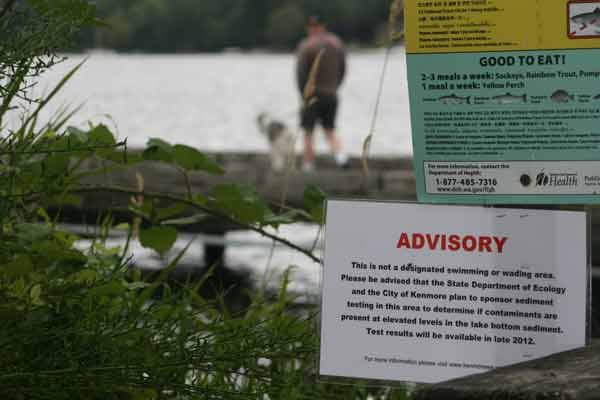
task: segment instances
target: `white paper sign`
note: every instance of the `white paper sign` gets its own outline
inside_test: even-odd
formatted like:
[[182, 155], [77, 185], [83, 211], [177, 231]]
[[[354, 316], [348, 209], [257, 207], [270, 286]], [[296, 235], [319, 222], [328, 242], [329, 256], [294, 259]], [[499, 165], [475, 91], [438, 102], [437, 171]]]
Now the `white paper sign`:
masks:
[[582, 212], [500, 209], [341, 201], [328, 201], [327, 208], [325, 254], [323, 276], [320, 375], [435, 383], [584, 346], [586, 339], [586, 215]]

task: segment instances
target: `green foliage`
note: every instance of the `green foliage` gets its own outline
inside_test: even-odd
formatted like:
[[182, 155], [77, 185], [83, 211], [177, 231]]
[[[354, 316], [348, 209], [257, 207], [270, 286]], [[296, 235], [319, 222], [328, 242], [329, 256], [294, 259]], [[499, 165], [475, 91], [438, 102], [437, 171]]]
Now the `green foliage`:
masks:
[[[14, 91], [27, 100], [32, 101], [26, 94], [25, 90], [35, 83], [30, 79], [38, 75], [62, 59], [56, 56], [56, 50], [69, 48], [73, 44], [74, 34], [84, 27], [92, 26], [95, 21], [95, 7], [85, 0], [3, 0], [0, 4], [0, 53], [1, 57], [0, 70], [0, 98], [4, 98]], [[16, 86], [11, 87], [8, 82]]]
[[174, 163], [187, 171], [196, 171], [200, 170], [212, 173], [218, 175], [222, 175], [224, 172], [217, 164], [208, 159], [209, 158], [199, 151], [191, 147], [184, 145], [176, 145], [173, 147]]
[[[314, 306], [298, 308], [294, 298], [288, 292], [289, 274], [284, 275], [278, 295], [255, 291], [250, 305], [234, 314], [220, 299], [210, 300], [198, 295], [210, 274], [194, 283], [174, 284], [167, 279], [188, 248], [184, 248], [168, 267], [147, 278], [130, 266], [125, 248], [108, 248], [101, 234], [115, 227], [110, 215], [102, 220], [99, 237], [84, 247], [81, 239], [58, 228], [47, 208], [80, 203], [79, 194], [91, 189], [120, 191], [115, 187], [89, 188], [80, 186], [80, 178], [95, 171], [83, 173], [77, 167], [93, 156], [116, 169], [145, 159], [173, 164], [188, 178], [190, 173], [222, 174], [220, 167], [198, 150], [153, 138], [140, 158], [125, 155], [124, 142], [118, 142], [106, 125], [90, 126], [87, 130], [65, 127], [68, 115], [58, 115], [53, 122], [39, 128], [36, 116], [77, 70], [77, 66], [45, 98], [35, 99], [36, 108], [21, 115], [22, 125], [10, 131], [0, 124], [0, 349], [0, 400], [41, 399], [142, 400], [159, 399], [366, 399], [397, 400], [406, 398], [405, 390], [369, 389], [362, 384], [338, 386], [316, 383], [316, 358], [319, 350]], [[120, 190], [131, 197], [128, 246], [140, 226], [138, 240], [162, 255], [172, 247], [177, 237], [176, 225], [201, 221], [206, 215], [231, 221], [266, 234], [261, 228], [310, 219], [321, 221], [324, 195], [316, 188], [307, 189], [307, 211], [294, 209], [278, 214], [250, 187], [218, 184], [211, 193], [163, 196]], [[5, 2], [0, 4], [0, 20], [7, 15], [29, 17], [22, 9], [62, 26], [67, 37], [51, 39], [44, 48], [15, 50], [10, 54], [0, 53], [0, 65], [19, 65], [25, 59], [24, 69], [0, 80], [0, 88], [6, 95], [0, 108], [0, 121], [18, 100], [27, 74], [41, 72], [29, 63], [32, 57], [54, 56], [53, 50], [76, 32], [82, 21], [92, 20], [85, 2], [73, 0], [33, 0], [29, 2]]]
[[[233, 316], [220, 301], [213, 302], [197, 295], [204, 281], [184, 286], [169, 284], [166, 280], [169, 271], [176, 266], [183, 252], [158, 277], [145, 279], [129, 268], [122, 249], [107, 248], [100, 239], [84, 250], [77, 246], [78, 238], [58, 229], [42, 207], [61, 193], [66, 196], [77, 187], [70, 165], [89, 156], [102, 157], [110, 146], [119, 146], [105, 126], [92, 126], [87, 132], [75, 129], [43, 131], [38, 135], [22, 135], [12, 132], [11, 140], [1, 147], [12, 156], [5, 158], [7, 171], [13, 172], [2, 184], [4, 209], [0, 213], [0, 313], [0, 340], [4, 360], [0, 365], [0, 399], [18, 399], [199, 399], [314, 398], [331, 399], [366, 396], [367, 389], [349, 386], [341, 388], [315, 383], [318, 340], [315, 329], [314, 310], [310, 306], [300, 313], [292, 311], [294, 299], [287, 294], [287, 277], [276, 299], [267, 300], [264, 294], [257, 292], [249, 308]], [[205, 208], [206, 212], [223, 213], [241, 223], [261, 225], [294, 222], [302, 212], [276, 215], [251, 188], [219, 184], [210, 195], [181, 200]], [[133, 209], [150, 224], [139, 232], [140, 242], [162, 254], [173, 245], [178, 232], [165, 224], [185, 211], [181, 204], [165, 205], [150, 199]], [[30, 149], [36, 154], [18, 152], [12, 149]]]
[[[61, 279], [34, 282], [17, 280], [8, 283], [2, 276], [3, 303], [20, 306], [0, 309], [3, 320], [1, 341], [3, 348], [3, 362], [0, 366], [0, 393], [3, 399], [35, 398], [44, 399], [148, 399], [152, 398], [219, 399], [253, 399], [266, 397], [281, 399], [367, 399], [367, 394], [385, 391], [348, 386], [338, 387], [314, 383], [317, 348], [317, 340], [311, 314], [294, 314], [287, 309], [293, 300], [287, 293], [285, 278], [279, 296], [274, 302], [257, 295], [249, 308], [237, 315], [227, 316], [215, 305], [198, 296], [192, 288], [164, 291], [161, 300], [147, 300], [158, 285], [147, 285], [137, 277], [127, 275], [122, 271], [108, 273], [91, 265], [64, 275]], [[96, 249], [96, 257], [111, 257]], [[401, 391], [389, 399], [404, 398]]]
[[140, 232], [139, 239], [142, 246], [146, 248], [150, 248], [162, 255], [168, 251], [175, 243], [177, 239], [177, 230], [170, 227], [154, 227], [149, 229], [145, 229]]
[[242, 186], [230, 184], [224, 184], [215, 186], [212, 192], [213, 204], [225, 213], [235, 219], [245, 223], [264, 223], [267, 217], [271, 215], [272, 213], [264, 201], [259, 197], [254, 188], [247, 186]]
[[148, 140], [147, 147], [143, 154], [144, 159], [164, 162], [177, 165], [186, 171], [204, 171], [216, 175], [221, 175], [225, 172], [218, 165], [198, 150], [186, 145], [178, 144], [173, 146], [165, 141], [158, 138]]
[[217, 51], [228, 47], [249, 48], [261, 47], [294, 48], [304, 32], [305, 17], [312, 14], [320, 14], [328, 23], [329, 27], [348, 41], [372, 44], [377, 40], [376, 36], [386, 22], [389, 0], [218, 0], [128, 0], [104, 0], [98, 3], [98, 13], [109, 25], [111, 29], [96, 29], [87, 33], [81, 42], [81, 47], [103, 47], [126, 51], [172, 52], [191, 51]]
[[324, 209], [326, 197], [325, 193], [321, 189], [314, 185], [310, 185], [305, 189], [304, 196], [305, 207], [306, 207], [313, 221], [319, 224], [324, 224]]
[[[166, 279], [187, 249], [183, 250], [159, 276], [144, 278], [129, 266], [122, 248], [108, 248], [100, 238], [84, 249], [76, 245], [79, 238], [59, 230], [43, 208], [61, 196], [65, 199], [77, 190], [77, 176], [73, 166], [88, 157], [112, 157], [120, 146], [106, 126], [92, 126], [88, 131], [65, 129], [41, 130], [38, 134], [20, 135], [21, 130], [9, 133], [10, 140], [0, 146], [8, 175], [0, 183], [3, 205], [0, 216], [0, 336], [3, 358], [0, 368], [0, 398], [9, 400], [36, 399], [228, 399], [282, 398], [289, 399], [365, 399], [374, 394], [383, 399], [405, 399], [405, 391], [391, 392], [385, 389], [368, 389], [360, 384], [341, 387], [316, 383], [318, 337], [316, 333], [315, 306], [306, 306], [299, 312], [287, 290], [288, 276], [284, 276], [278, 296], [274, 299], [262, 292], [255, 293], [250, 306], [234, 315], [221, 301], [206, 300], [197, 293], [205, 281], [175, 286]], [[177, 231], [169, 223], [184, 215], [191, 205], [214, 217], [221, 216], [251, 227], [274, 226], [320, 216], [324, 194], [316, 188], [308, 188], [306, 196], [310, 213], [294, 209], [278, 215], [251, 187], [220, 184], [211, 193], [184, 198], [167, 206], [147, 193], [145, 203], [132, 205], [132, 218], [142, 218], [146, 223], [139, 233], [139, 242], [163, 255], [176, 243]], [[207, 157], [196, 150], [178, 154], [174, 147], [164, 141], [152, 140], [147, 154], [171, 154], [168, 159], [182, 169], [197, 169], [197, 164], [186, 162]], [[113, 226], [108, 218], [104, 229]]]
[[274, 10], [268, 17], [266, 33], [271, 45], [277, 47], [288, 47], [296, 43], [301, 39], [307, 17], [302, 9], [297, 4], [287, 3], [282, 6]]

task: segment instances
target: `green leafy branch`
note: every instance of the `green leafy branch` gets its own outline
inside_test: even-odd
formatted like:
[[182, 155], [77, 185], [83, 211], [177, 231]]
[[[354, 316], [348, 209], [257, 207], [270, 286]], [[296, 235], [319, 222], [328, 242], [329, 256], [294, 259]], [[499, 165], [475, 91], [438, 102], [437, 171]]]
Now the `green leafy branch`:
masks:
[[[49, 64], [39, 59], [50, 55], [76, 31], [88, 9], [84, 0], [16, 0], [14, 5], [35, 7], [27, 12], [11, 9], [0, 17], [0, 253], [0, 345], [3, 360], [0, 364], [0, 399], [70, 400], [75, 399], [105, 400], [285, 399], [406, 399], [406, 391], [367, 387], [364, 382], [345, 386], [335, 386], [317, 382], [316, 360], [318, 346], [314, 306], [299, 306], [288, 292], [289, 274], [284, 274], [278, 294], [269, 297], [262, 291], [252, 292], [250, 304], [232, 313], [220, 295], [215, 299], [203, 297], [199, 290], [207, 285], [212, 269], [197, 282], [173, 283], [167, 279], [190, 245], [181, 250], [167, 267], [145, 278], [140, 270], [131, 268], [122, 248], [108, 248], [104, 234], [115, 225], [110, 215], [97, 221], [98, 238], [83, 247], [80, 238], [57, 228], [61, 212], [51, 219], [47, 206], [79, 206], [79, 194], [96, 194], [99, 187], [83, 187], [80, 180], [92, 174], [106, 174], [143, 160], [169, 163], [186, 176], [187, 197], [148, 192], [139, 178], [137, 189], [102, 187], [135, 198], [129, 205], [128, 216], [145, 222], [139, 232], [140, 240], [162, 254], [174, 244], [179, 224], [202, 223], [205, 215], [215, 216], [228, 223], [269, 234], [265, 228], [307, 219], [322, 224], [324, 194], [313, 186], [305, 192], [306, 210], [288, 209], [277, 214], [250, 186], [218, 185], [207, 193], [193, 193], [188, 177], [191, 171], [221, 175], [223, 171], [203, 153], [191, 147], [152, 140], [143, 155], [127, 154], [127, 141], [118, 141], [106, 126], [100, 125], [84, 130], [65, 127], [71, 113], [62, 113], [52, 122], [39, 127], [38, 114], [76, 71], [69, 74], [49, 96], [37, 99], [31, 113], [23, 116], [24, 124], [12, 131], [2, 126], [2, 118], [14, 107], [29, 79]], [[101, 169], [82, 172], [80, 165], [91, 158], [100, 159]], [[16, 25], [16, 17], [24, 18], [24, 24]]]
[[[177, 230], [173, 227], [201, 223], [206, 217], [214, 217], [226, 224], [258, 233], [305, 255], [317, 263], [322, 262], [311, 250], [305, 249], [284, 238], [269, 232], [264, 228], [304, 221], [322, 222], [324, 194], [315, 187], [308, 187], [305, 194], [307, 210], [287, 208], [277, 215], [253, 188], [244, 185], [224, 184], [217, 185], [207, 194], [193, 194], [188, 180], [186, 197], [171, 194], [150, 192], [146, 190], [106, 185], [87, 185], [79, 183], [80, 178], [131, 167], [144, 159], [176, 166], [181, 173], [187, 176], [192, 171], [203, 171], [210, 174], [222, 175], [224, 171], [202, 152], [185, 145], [171, 145], [159, 139], [152, 139], [142, 156], [127, 155], [126, 141], [117, 142], [110, 130], [104, 125], [98, 125], [86, 132], [76, 129], [69, 129], [62, 135], [46, 135], [24, 149], [22, 145], [5, 150], [0, 149], [0, 155], [8, 155], [12, 158], [4, 170], [0, 165], [0, 176], [17, 171], [21, 172], [8, 181], [13, 183], [7, 187], [0, 182], [0, 199], [20, 199], [23, 208], [31, 213], [40, 205], [48, 206], [65, 204], [78, 206], [79, 200], [73, 196], [89, 193], [109, 193], [144, 199], [141, 204], [131, 203], [128, 210], [135, 217], [139, 217], [152, 226], [140, 232], [141, 244], [163, 254], [171, 248], [177, 237]], [[108, 168], [82, 171], [76, 168], [92, 155], [112, 162]], [[158, 202], [170, 204], [160, 207]], [[37, 156], [31, 161], [32, 153]]]
[[[145, 191], [140, 193], [134, 190], [120, 187], [99, 185], [94, 187], [80, 187], [72, 191], [75, 193], [93, 193], [97, 192], [122, 194], [132, 196], [141, 195], [145, 198], [168, 201], [168, 202], [177, 203], [190, 207], [198, 211], [223, 220], [236, 226], [239, 228], [256, 232], [267, 238], [271, 239], [303, 254], [310, 258], [314, 262], [321, 263], [321, 259], [308, 250], [297, 245], [286, 239], [268, 232], [262, 228], [240, 220], [217, 209], [210, 208], [197, 201], [187, 199], [172, 195], [159, 193], [154, 193]], [[264, 220], [272, 224], [277, 224], [281, 222], [291, 223], [296, 221], [307, 220], [298, 218], [294, 219], [292, 213], [288, 213], [284, 216], [279, 216], [273, 215], [270, 220]], [[310, 215], [300, 209], [293, 212], [299, 217], [307, 218]], [[165, 233], [167, 230], [160, 230], [155, 233], [158, 235]], [[188, 222], [195, 222], [198, 220], [191, 218]], [[166, 236], [171, 237], [171, 235]]]

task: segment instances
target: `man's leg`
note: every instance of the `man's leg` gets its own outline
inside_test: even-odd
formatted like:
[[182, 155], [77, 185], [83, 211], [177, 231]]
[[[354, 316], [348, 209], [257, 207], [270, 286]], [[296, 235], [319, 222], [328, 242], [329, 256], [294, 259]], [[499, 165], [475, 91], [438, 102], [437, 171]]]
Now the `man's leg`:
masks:
[[322, 123], [328, 144], [337, 164], [340, 166], [346, 166], [348, 159], [347, 155], [343, 151], [342, 141], [335, 131], [335, 123], [337, 115], [338, 105], [338, 99], [336, 95], [332, 95], [325, 98], [322, 104], [321, 115]]
[[335, 130], [336, 129], [330, 128], [324, 128], [325, 135], [332, 153], [336, 154], [342, 151], [342, 146], [340, 138], [336, 135]]
[[313, 139], [313, 135], [316, 124], [317, 116], [317, 101], [304, 105], [301, 111], [301, 126], [304, 132], [304, 146], [302, 170], [306, 172], [310, 172], [314, 170], [315, 154]]
[[329, 146], [337, 164], [341, 166], [346, 166], [348, 161], [348, 157], [343, 151], [341, 139], [335, 134], [335, 129], [331, 128], [324, 128], [325, 133]]
[[313, 134], [314, 130], [304, 128], [304, 149], [303, 162], [302, 169], [308, 172], [314, 170], [314, 166], [315, 154], [313, 140]]

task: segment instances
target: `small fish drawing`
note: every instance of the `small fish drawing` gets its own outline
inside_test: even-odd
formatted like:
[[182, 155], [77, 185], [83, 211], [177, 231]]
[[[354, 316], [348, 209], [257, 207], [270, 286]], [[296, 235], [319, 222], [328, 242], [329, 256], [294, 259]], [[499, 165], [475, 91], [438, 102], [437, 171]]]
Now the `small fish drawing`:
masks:
[[586, 13], [579, 14], [571, 17], [571, 21], [577, 24], [580, 24], [580, 30], [586, 29], [590, 25], [600, 25], [600, 7], [597, 7], [594, 11]]
[[507, 93], [505, 94], [499, 95], [492, 97], [492, 100], [499, 104], [507, 104], [522, 103], [526, 103], [527, 101], [527, 95], [525, 94], [521, 95], [523, 96], [518, 96], [510, 94], [511, 93]]
[[551, 100], [557, 103], [566, 103], [575, 99], [575, 95], [570, 95], [567, 91], [560, 89], [554, 92], [551, 96]]
[[600, 94], [599, 94], [595, 96], [594, 95], [593, 100], [600, 100]]
[[450, 94], [452, 95], [443, 96], [439, 98], [439, 101], [444, 104], [448, 105], [453, 104], [451, 105], [462, 104], [470, 104], [470, 96], [466, 97], [461, 97], [454, 94]]

